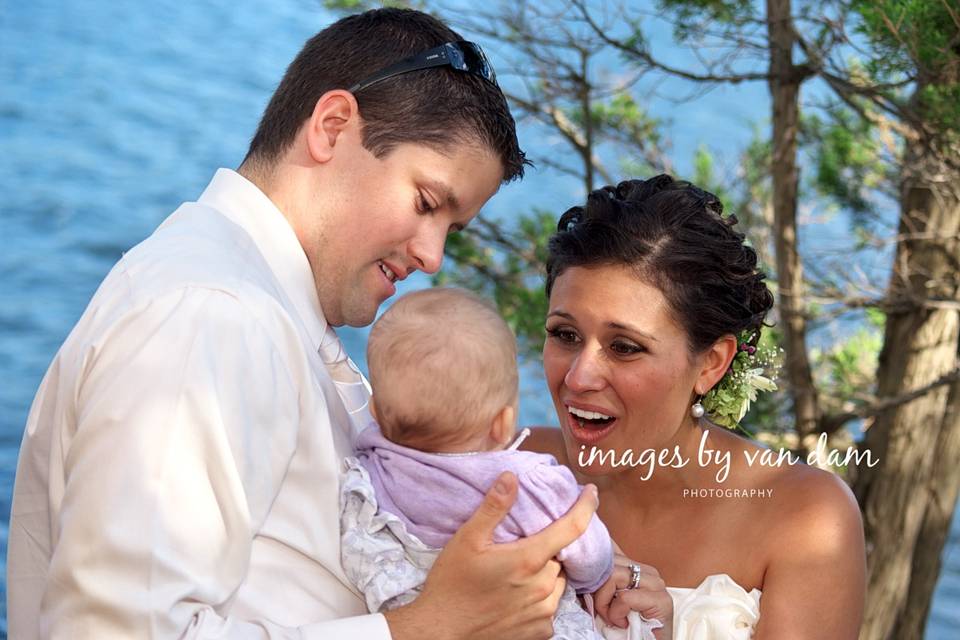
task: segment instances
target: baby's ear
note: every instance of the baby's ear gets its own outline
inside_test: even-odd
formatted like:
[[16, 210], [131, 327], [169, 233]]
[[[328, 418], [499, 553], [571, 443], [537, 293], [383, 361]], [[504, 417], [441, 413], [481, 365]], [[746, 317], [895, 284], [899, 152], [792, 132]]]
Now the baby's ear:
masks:
[[492, 422], [490, 434], [492, 439], [499, 444], [506, 447], [513, 439], [515, 434], [516, 414], [516, 410], [514, 406], [508, 405], [501, 410], [494, 418]]
[[379, 423], [379, 420], [376, 411], [375, 403], [372, 395], [369, 400], [369, 410], [373, 419]]

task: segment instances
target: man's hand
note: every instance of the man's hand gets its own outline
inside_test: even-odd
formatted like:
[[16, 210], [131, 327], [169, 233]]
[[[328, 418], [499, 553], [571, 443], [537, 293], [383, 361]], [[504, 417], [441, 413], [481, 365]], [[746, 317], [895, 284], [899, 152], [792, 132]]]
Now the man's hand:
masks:
[[513, 473], [505, 472], [499, 478], [473, 516], [460, 528], [437, 558], [428, 576], [421, 594], [412, 604], [384, 613], [394, 640], [430, 637], [444, 640], [509, 638], [519, 640], [547, 639], [553, 635], [552, 619], [565, 586], [555, 555], [585, 532], [598, 504], [596, 488], [589, 484], [568, 513], [535, 535], [509, 543], [494, 544], [492, 534], [516, 501], [517, 481]]

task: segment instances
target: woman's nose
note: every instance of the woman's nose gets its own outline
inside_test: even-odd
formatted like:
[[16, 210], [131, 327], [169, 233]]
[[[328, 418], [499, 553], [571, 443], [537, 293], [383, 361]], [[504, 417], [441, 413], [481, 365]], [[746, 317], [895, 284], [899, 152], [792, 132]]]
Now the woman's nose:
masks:
[[572, 362], [564, 380], [565, 384], [571, 391], [578, 392], [594, 391], [602, 388], [606, 385], [605, 370], [602, 360], [602, 352], [599, 348], [583, 347]]

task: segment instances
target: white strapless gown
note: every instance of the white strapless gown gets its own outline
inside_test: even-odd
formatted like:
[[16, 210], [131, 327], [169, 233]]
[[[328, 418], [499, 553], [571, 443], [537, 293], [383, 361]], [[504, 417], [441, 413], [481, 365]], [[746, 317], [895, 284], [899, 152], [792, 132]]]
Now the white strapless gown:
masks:
[[[749, 640], [753, 635], [759, 616], [760, 590], [754, 589], [748, 593], [727, 574], [709, 575], [697, 588], [666, 588], [674, 602], [674, 640]], [[600, 618], [596, 617], [597, 627], [606, 640], [653, 640], [652, 625], [635, 612], [631, 612], [628, 618], [630, 624], [626, 630], [606, 626]]]

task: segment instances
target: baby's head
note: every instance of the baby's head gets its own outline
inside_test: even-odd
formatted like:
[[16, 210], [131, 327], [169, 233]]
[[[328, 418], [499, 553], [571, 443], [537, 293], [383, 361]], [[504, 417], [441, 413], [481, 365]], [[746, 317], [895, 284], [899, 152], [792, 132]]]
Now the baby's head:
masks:
[[510, 329], [492, 306], [474, 294], [458, 288], [435, 288], [410, 293], [398, 299], [372, 327], [368, 343], [367, 358], [373, 395], [371, 406], [385, 437], [398, 444], [428, 452], [459, 452], [503, 449], [514, 437], [518, 393], [518, 379], [516, 341]]

